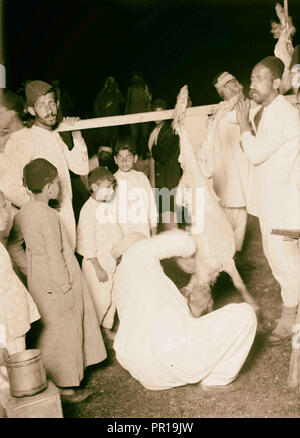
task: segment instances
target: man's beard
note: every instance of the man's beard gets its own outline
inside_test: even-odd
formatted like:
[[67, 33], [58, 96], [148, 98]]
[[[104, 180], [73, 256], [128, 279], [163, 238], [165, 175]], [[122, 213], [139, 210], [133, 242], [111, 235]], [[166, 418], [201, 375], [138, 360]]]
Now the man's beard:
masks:
[[257, 103], [260, 104], [262, 102], [262, 98], [259, 92], [255, 91], [257, 90], [250, 89], [249, 93], [249, 97]]
[[107, 167], [111, 165], [112, 163], [112, 158], [110, 154], [102, 153], [101, 152], [98, 156], [99, 165], [105, 167]]
[[[44, 124], [45, 124], [50, 127], [54, 127], [56, 126], [58, 122], [57, 121], [57, 114], [53, 114], [51, 117], [50, 115], [44, 118], [43, 119]], [[54, 121], [50, 121], [53, 117]]]

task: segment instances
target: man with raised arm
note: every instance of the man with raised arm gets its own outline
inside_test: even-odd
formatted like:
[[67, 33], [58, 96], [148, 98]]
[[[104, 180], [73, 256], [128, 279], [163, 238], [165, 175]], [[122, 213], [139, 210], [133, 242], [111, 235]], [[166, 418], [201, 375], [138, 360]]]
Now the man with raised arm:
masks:
[[[4, 152], [8, 161], [6, 176], [8, 186], [5, 194], [8, 200], [18, 207], [21, 207], [31, 199], [31, 194], [28, 193], [23, 185], [22, 176], [24, 166], [30, 161], [37, 158], [43, 158], [49, 161], [57, 168], [61, 185], [60, 215], [65, 227], [72, 248], [75, 249], [76, 238], [75, 221], [72, 203], [72, 191], [69, 170], [80, 175], [86, 175], [89, 171], [87, 148], [80, 131], [72, 131], [74, 143], [74, 148], [70, 151], [56, 130], [57, 122], [57, 113], [59, 104], [56, 93], [52, 86], [42, 81], [37, 80], [27, 83], [25, 90], [28, 110], [34, 118], [34, 122], [31, 128], [25, 128], [12, 134], [6, 145]], [[77, 120], [69, 117], [63, 120], [71, 125]]]
[[249, 121], [249, 101], [240, 100], [237, 105], [237, 118], [240, 126], [242, 147], [254, 167], [254, 181], [257, 199], [257, 206], [264, 252], [274, 276], [281, 286], [281, 294], [283, 302], [282, 314], [269, 338], [269, 342], [273, 344], [290, 337], [293, 324], [295, 323], [296, 313], [300, 295], [299, 278], [300, 255], [297, 241], [285, 240], [282, 236], [271, 234], [272, 229], [300, 228], [300, 193], [297, 187], [297, 176], [300, 170], [300, 159], [299, 155], [300, 141], [300, 123], [298, 111], [279, 92], [284, 65], [278, 57], [270, 56], [261, 61], [253, 68], [251, 76], [250, 96], [259, 106]]

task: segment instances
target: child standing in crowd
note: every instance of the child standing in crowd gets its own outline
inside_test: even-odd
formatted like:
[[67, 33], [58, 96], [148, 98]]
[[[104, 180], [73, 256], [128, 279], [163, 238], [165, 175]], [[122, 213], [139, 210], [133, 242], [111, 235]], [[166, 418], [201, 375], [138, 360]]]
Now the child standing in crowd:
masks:
[[118, 182], [117, 191], [117, 197], [118, 219], [124, 235], [127, 235], [133, 232], [139, 232], [144, 234], [147, 238], [156, 234], [157, 226], [157, 212], [156, 205], [150, 182], [143, 172], [136, 171], [132, 168], [138, 157], [136, 153], [134, 138], [130, 137], [125, 137], [116, 141], [115, 150], [115, 161], [118, 166], [119, 170], [114, 174]]
[[[3, 366], [5, 358], [7, 354], [13, 354], [25, 350], [25, 334], [29, 331], [31, 323], [40, 318], [37, 308], [28, 292], [13, 270], [10, 258], [2, 242], [0, 240], [0, 417], [4, 415], [1, 405], [4, 405], [9, 395], [9, 385], [7, 379], [7, 373], [5, 367]], [[6, 228], [9, 219], [9, 215], [6, 209], [6, 202], [3, 193], [0, 191], [0, 232]]]
[[78, 389], [84, 374], [84, 370], [87, 366], [101, 362], [106, 358], [106, 351], [97, 322], [96, 316], [92, 301], [81, 271], [68, 240], [66, 232], [57, 212], [48, 206], [49, 200], [59, 198], [60, 186], [57, 168], [47, 160], [39, 158], [31, 161], [24, 167], [23, 174], [24, 185], [33, 193], [34, 200], [25, 204], [15, 218], [15, 225], [24, 238], [26, 246], [28, 288], [37, 305], [42, 318], [42, 326], [37, 328], [37, 343], [36, 347], [40, 349], [48, 377], [60, 388], [62, 402], [69, 403], [79, 402], [87, 398], [92, 392], [86, 389]]
[[116, 215], [114, 194], [115, 194], [116, 181], [112, 173], [106, 167], [97, 167], [88, 175], [88, 184], [92, 195], [84, 205], [81, 211], [77, 231], [77, 252], [83, 256], [82, 269], [91, 293], [99, 322], [102, 326], [106, 337], [111, 341], [114, 337], [114, 332], [112, 331], [116, 309], [112, 294], [113, 275], [116, 267], [116, 262], [111, 252], [114, 245], [118, 243], [122, 237], [122, 232], [120, 227], [116, 220]]

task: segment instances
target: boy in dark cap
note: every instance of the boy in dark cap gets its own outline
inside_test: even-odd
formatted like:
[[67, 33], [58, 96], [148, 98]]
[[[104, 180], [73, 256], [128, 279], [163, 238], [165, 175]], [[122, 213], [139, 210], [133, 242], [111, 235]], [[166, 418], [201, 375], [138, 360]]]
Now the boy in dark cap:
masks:
[[[253, 68], [251, 76], [250, 97], [260, 105], [249, 121], [249, 102], [240, 100], [237, 105], [237, 117], [241, 132], [241, 142], [243, 150], [254, 167], [254, 188], [256, 195], [257, 209], [262, 235], [263, 248], [274, 276], [281, 286], [281, 293], [283, 304], [282, 314], [269, 338], [269, 342], [274, 344], [290, 337], [295, 318], [300, 296], [299, 283], [299, 250], [297, 241], [285, 241], [282, 236], [271, 234], [272, 229], [279, 228], [283, 229], [300, 228], [300, 200], [299, 191], [296, 185], [296, 180], [300, 167], [299, 149], [300, 145], [300, 133], [299, 112], [279, 92], [284, 65], [280, 59], [273, 56], [269, 56], [261, 61]], [[252, 127], [255, 134], [250, 133]]]
[[56, 167], [45, 159], [36, 159], [31, 161], [24, 167], [23, 176], [24, 184], [33, 195], [33, 200], [28, 202], [15, 217], [15, 227], [23, 237], [26, 245], [27, 263], [29, 268], [27, 271], [28, 287], [42, 317], [42, 325], [36, 328], [36, 348], [40, 349], [48, 377], [60, 388], [63, 402], [73, 403], [80, 402], [92, 394], [88, 389], [77, 389], [83, 377], [85, 368], [89, 365], [101, 362], [106, 358], [106, 352], [97, 321], [95, 312], [88, 289], [77, 261], [74, 255], [58, 213], [48, 206], [49, 200], [58, 198], [60, 190], [60, 183]]

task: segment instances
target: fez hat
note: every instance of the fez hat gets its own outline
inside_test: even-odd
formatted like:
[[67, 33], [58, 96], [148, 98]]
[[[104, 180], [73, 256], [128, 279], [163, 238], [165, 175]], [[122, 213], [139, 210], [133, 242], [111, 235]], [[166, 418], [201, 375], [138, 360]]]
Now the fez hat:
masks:
[[280, 58], [273, 56], [268, 56], [257, 63], [256, 66], [261, 65], [262, 65], [272, 72], [276, 78], [280, 78], [281, 80], [285, 67], [283, 62]]
[[40, 158], [33, 160], [26, 164], [23, 170], [23, 179], [24, 185], [28, 187], [29, 190], [33, 191], [38, 190], [42, 190], [46, 184], [50, 183], [54, 180], [58, 173], [57, 168], [47, 160]]
[[38, 98], [41, 96], [46, 94], [52, 91], [54, 91], [53, 87], [47, 83], [39, 80], [35, 80], [27, 83], [25, 87], [25, 91], [26, 99], [28, 106], [33, 106]]

